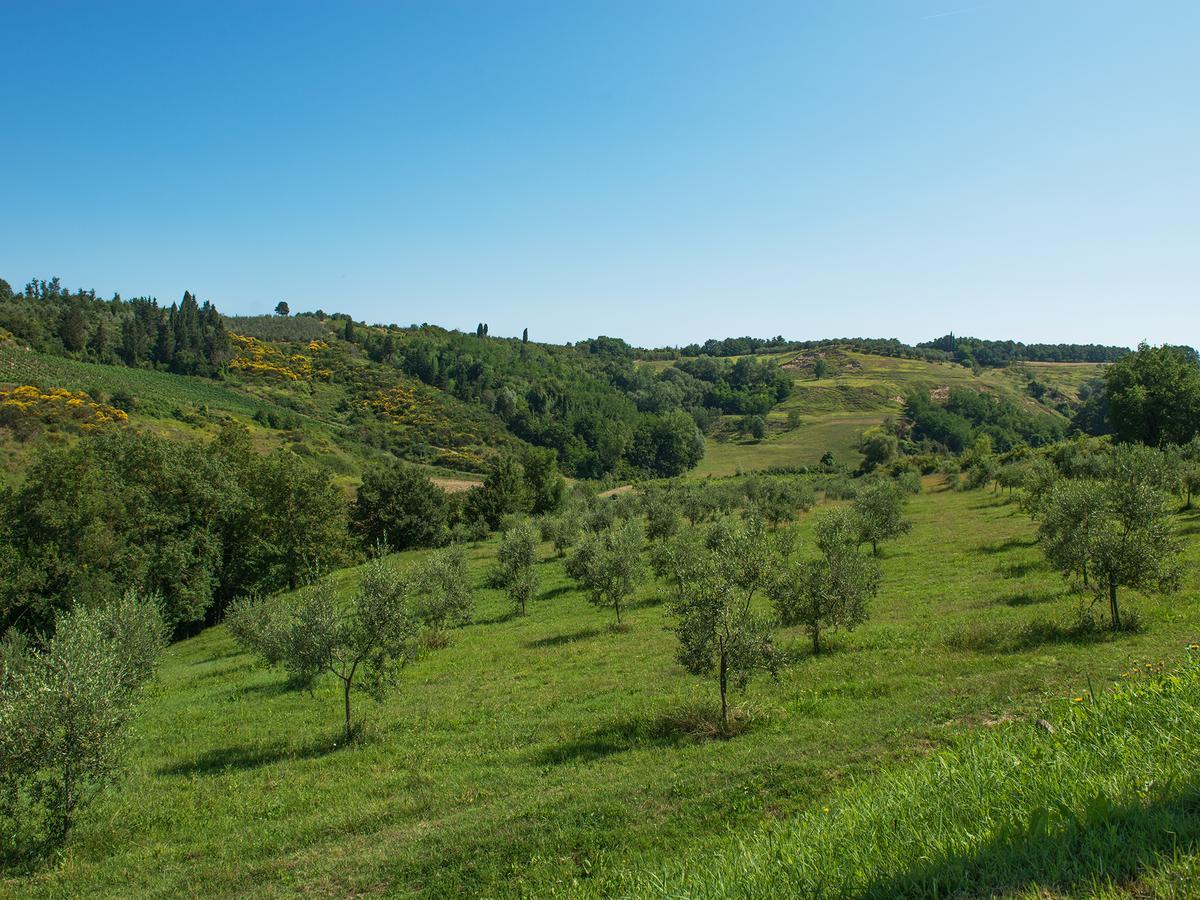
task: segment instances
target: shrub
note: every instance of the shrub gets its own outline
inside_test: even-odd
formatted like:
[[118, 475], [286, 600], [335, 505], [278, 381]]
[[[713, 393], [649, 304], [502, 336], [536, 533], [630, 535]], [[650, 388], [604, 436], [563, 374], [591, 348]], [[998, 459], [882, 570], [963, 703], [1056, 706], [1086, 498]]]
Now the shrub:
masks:
[[363, 544], [369, 547], [382, 543], [390, 550], [401, 550], [413, 547], [436, 546], [446, 540], [449, 505], [446, 493], [416, 468], [399, 462], [394, 462], [382, 468], [366, 471], [351, 511], [350, 520], [352, 529]]
[[34, 646], [16, 635], [6, 636], [0, 664], [0, 803], [12, 821], [23, 821], [28, 831], [36, 830], [35, 819], [45, 819], [54, 837], [64, 842], [80, 811], [101, 789], [116, 779], [123, 765], [126, 732], [143, 686], [152, 676], [167, 633], [156, 602], [129, 592], [116, 600], [95, 608], [78, 606], [57, 616], [53, 636]]

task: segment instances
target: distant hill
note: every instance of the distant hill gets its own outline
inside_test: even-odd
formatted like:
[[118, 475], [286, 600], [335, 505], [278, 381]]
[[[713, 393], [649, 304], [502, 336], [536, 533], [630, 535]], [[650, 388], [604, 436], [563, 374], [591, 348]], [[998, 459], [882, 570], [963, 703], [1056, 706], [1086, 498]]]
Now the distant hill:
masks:
[[[86, 403], [110, 406], [128, 415], [128, 423], [184, 440], [202, 438], [230, 419], [247, 423], [259, 447], [286, 446], [319, 462], [350, 482], [376, 462], [394, 454], [448, 480], [478, 477], [498, 450], [529, 444], [555, 449], [564, 472], [577, 478], [625, 480], [645, 476], [729, 474], [737, 470], [812, 465], [827, 452], [854, 466], [862, 433], [900, 415], [907, 397], [916, 391], [942, 402], [953, 387], [985, 393], [1060, 432], [1106, 361], [1128, 351], [1084, 345], [1034, 345], [949, 337], [914, 347], [892, 340], [849, 339], [802, 342], [732, 338], [674, 350], [639, 351], [618, 338], [598, 337], [567, 346], [491, 336], [484, 322], [468, 333], [435, 326], [368, 325], [342, 313], [311, 312], [288, 316], [226, 316], [189, 293], [168, 307], [151, 298], [101, 298], [86, 290], [69, 291], [53, 280], [30, 282], [18, 293], [0, 279], [0, 391], [26, 386], [85, 393]], [[9, 401], [0, 434], [0, 460], [10, 480], [43, 440], [58, 440], [88, 426], [50, 405], [33, 410]], [[1074, 361], [1014, 361], [1030, 356], [1067, 358]]]

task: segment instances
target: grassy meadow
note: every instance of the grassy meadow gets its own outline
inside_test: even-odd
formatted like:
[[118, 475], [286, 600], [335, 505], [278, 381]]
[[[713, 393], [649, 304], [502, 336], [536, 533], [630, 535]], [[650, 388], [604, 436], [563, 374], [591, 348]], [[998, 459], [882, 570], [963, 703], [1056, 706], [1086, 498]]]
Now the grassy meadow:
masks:
[[[727, 741], [710, 738], [716, 684], [683, 673], [658, 585], [648, 582], [628, 611], [628, 630], [610, 629], [611, 614], [591, 607], [544, 546], [540, 592], [527, 617], [514, 617], [501, 593], [483, 587], [495, 540], [472, 548], [472, 568], [480, 590], [477, 623], [454, 632], [451, 645], [419, 660], [404, 672], [400, 689], [381, 705], [356, 699], [363, 735], [341, 747], [340, 696], [327, 680], [312, 695], [287, 688], [283, 674], [261, 668], [219, 626], [171, 647], [136, 729], [128, 778], [89, 808], [60, 859], [27, 872], [6, 870], [0, 895], [20, 897], [167, 895], [246, 896], [422, 893], [431, 896], [544, 896], [560, 893], [672, 893], [677, 859], [707, 861], [716, 850], [731, 859], [744, 837], [768, 829], [745, 853], [762, 853], [748, 867], [776, 860], [826, 807], [850, 806], [862, 779], [885, 778], [936, 751], [1018, 719], [1072, 716], [1073, 700], [1122, 680], [1136, 666], [1177, 666], [1200, 635], [1200, 512], [1180, 513], [1174, 525], [1187, 542], [1188, 573], [1181, 593], [1161, 599], [1125, 595], [1125, 608], [1140, 617], [1140, 631], [1115, 635], [1073, 629], [1079, 600], [1041, 560], [1030, 522], [1003, 493], [943, 491], [933, 486], [907, 503], [914, 530], [882, 551], [883, 586], [866, 626], [833, 637], [830, 652], [813, 657], [802, 634], [788, 634], [796, 656], [777, 681], [761, 677], [736, 697], [743, 729]], [[701, 878], [709, 863], [697, 862], [691, 894], [720, 896], [730, 884]], [[745, 895], [766, 896], [790, 883], [748, 880]], [[923, 790], [909, 795], [926, 800], [939, 780], [917, 769]], [[808, 546], [814, 514], [809, 512], [796, 526]], [[358, 577], [353, 568], [336, 575], [347, 591]], [[395, 556], [398, 566], [415, 565], [418, 552]]]

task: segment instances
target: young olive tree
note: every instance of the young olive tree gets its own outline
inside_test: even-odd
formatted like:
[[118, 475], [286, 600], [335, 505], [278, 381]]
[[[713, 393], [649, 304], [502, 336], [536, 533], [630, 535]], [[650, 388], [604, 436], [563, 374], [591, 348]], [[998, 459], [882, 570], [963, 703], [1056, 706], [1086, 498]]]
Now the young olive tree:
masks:
[[1022, 510], [1035, 519], [1040, 518], [1042, 506], [1057, 483], [1062, 479], [1056, 466], [1047, 459], [1038, 458], [1031, 461], [1024, 466], [1021, 479], [1019, 504]]
[[1102, 524], [1106, 502], [1106, 491], [1103, 483], [1089, 479], [1061, 479], [1056, 482], [1038, 503], [1041, 519], [1038, 530], [1039, 543], [1046, 558], [1056, 569], [1069, 576], [1079, 574], [1086, 589], [1089, 585], [1089, 562], [1095, 548], [1095, 541]]
[[809, 511], [816, 503], [815, 491], [810, 483], [794, 478], [767, 478], [752, 480], [747, 491], [747, 497], [755, 514], [761, 517], [774, 528], [786, 521], [794, 519], [797, 513]]
[[1048, 560], [1067, 576], [1085, 569], [1091, 572], [1090, 587], [1097, 597], [1108, 601], [1111, 628], [1116, 631], [1122, 626], [1118, 592], [1121, 587], [1166, 593], [1176, 590], [1181, 575], [1177, 559], [1180, 549], [1170, 530], [1170, 498], [1165, 488], [1163, 454], [1150, 448], [1122, 445], [1113, 450], [1103, 482], [1055, 488], [1049, 495], [1042, 511], [1043, 519], [1055, 526], [1043, 532], [1048, 539], [1043, 546]]
[[544, 537], [552, 543], [557, 554], [561, 558], [566, 555], [566, 551], [575, 546], [579, 539], [584, 526], [583, 519], [583, 510], [578, 502], [567, 502], [558, 514], [547, 519], [543, 528]]
[[143, 686], [152, 678], [167, 632], [156, 601], [129, 593], [97, 609], [80, 605], [56, 618], [53, 636], [39, 644], [31, 644], [15, 635], [5, 638], [0, 671], [0, 806], [11, 822], [27, 815], [35, 819], [38, 810], [48, 820], [53, 837], [65, 842], [80, 810], [120, 774], [125, 750], [125, 736]]
[[504, 588], [520, 615], [526, 615], [528, 603], [536, 596], [539, 581], [536, 566], [540, 531], [531, 520], [524, 520], [509, 528], [503, 533], [491, 575], [492, 584]]
[[1172, 535], [1170, 525], [1171, 502], [1165, 488], [1169, 478], [1164, 454], [1151, 448], [1136, 446], [1119, 446], [1113, 452], [1106, 478], [1106, 504], [1093, 543], [1092, 557], [1096, 580], [1094, 588], [1098, 595], [1107, 593], [1112, 629], [1119, 629], [1121, 625], [1118, 591], [1120, 587], [1169, 593], [1178, 587], [1181, 573], [1177, 559], [1181, 548]]
[[814, 655], [822, 652], [821, 636], [824, 631], [840, 628], [851, 630], [867, 620], [867, 602], [877, 594], [881, 575], [877, 564], [859, 551], [858, 523], [853, 513], [844, 507], [826, 512], [815, 525], [817, 547], [821, 555], [817, 559], [798, 562], [787, 569], [772, 583], [769, 590], [780, 622], [787, 626], [803, 626], [811, 638]]
[[617, 626], [621, 625], [621, 607], [623, 602], [632, 595], [645, 576], [645, 567], [642, 556], [645, 540], [639, 520], [630, 518], [604, 531], [586, 536], [567, 563], [567, 573], [576, 580], [587, 594], [590, 602], [599, 607], [612, 608], [615, 612]]
[[681, 515], [678, 501], [673, 491], [659, 488], [647, 491], [642, 499], [642, 503], [646, 518], [646, 535], [652, 541], [661, 541], [671, 537], [679, 530]]
[[774, 641], [775, 619], [754, 607], [754, 596], [772, 580], [774, 568], [788, 554], [782, 538], [768, 534], [758, 520], [717, 529], [715, 539], [702, 541], [686, 534], [680, 535], [655, 559], [670, 582], [670, 610], [675, 620], [673, 628], [679, 642], [677, 659], [691, 674], [716, 676], [720, 698], [722, 731], [728, 733], [728, 694], [730, 686], [743, 690], [758, 671], [777, 672], [778, 656]]
[[421, 624], [411, 605], [414, 586], [378, 556], [366, 564], [360, 585], [349, 601], [339, 601], [332, 581], [325, 578], [303, 588], [294, 598], [275, 597], [264, 601], [241, 601], [232, 609], [227, 622], [233, 635], [246, 649], [259, 655], [267, 664], [281, 666], [296, 684], [310, 688], [324, 673], [337, 677], [343, 694], [345, 740], [352, 739], [351, 694], [356, 685], [378, 702], [395, 686], [401, 668], [416, 657], [421, 645]]
[[414, 610], [418, 620], [428, 628], [427, 642], [432, 646], [444, 646], [447, 642], [446, 633], [449, 628], [469, 624], [474, 611], [474, 596], [468, 572], [465, 548], [460, 543], [432, 552], [418, 572], [417, 581], [417, 595]]
[[889, 480], [879, 479], [860, 489], [853, 504], [854, 515], [857, 522], [859, 543], [871, 543], [873, 555], [879, 556], [878, 543], [906, 534], [911, 528], [911, 522], [902, 518], [904, 497], [896, 485]]

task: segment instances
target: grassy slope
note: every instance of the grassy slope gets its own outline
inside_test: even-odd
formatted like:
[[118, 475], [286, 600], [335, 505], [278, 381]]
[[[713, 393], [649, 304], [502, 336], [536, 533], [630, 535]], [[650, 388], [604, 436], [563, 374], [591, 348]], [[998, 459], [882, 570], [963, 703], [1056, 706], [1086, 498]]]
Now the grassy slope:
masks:
[[[1024, 379], [1016, 369], [989, 369], [976, 376], [971, 370], [955, 364], [877, 356], [854, 352], [839, 352], [834, 374], [815, 380], [809, 368], [793, 369], [793, 394], [768, 415], [769, 434], [762, 442], [708, 439], [706, 456], [696, 470], [697, 476], [725, 475], [777, 466], [814, 465], [827, 449], [839, 460], [855, 467], [861, 458], [857, 449], [862, 432], [901, 412], [902, 398], [912, 391], [927, 391], [943, 387], [963, 387], [997, 393], [1031, 411], [1049, 415], [1058, 415], [1026, 395]], [[1073, 398], [1084, 381], [1098, 376], [1100, 365], [1041, 363], [1027, 365], [1037, 378]], [[800, 427], [787, 430], [788, 413], [800, 414]], [[775, 356], [783, 364], [795, 358], [795, 354]]]
[[[1040, 563], [1028, 520], [993, 494], [937, 492], [911, 501], [912, 534], [886, 549], [884, 590], [866, 627], [835, 640], [836, 652], [802, 659], [777, 682], [755, 681], [748, 696], [751, 730], [729, 742], [695, 741], [687, 726], [714, 703], [712, 684], [684, 674], [673, 660], [674, 642], [652, 586], [643, 591], [624, 634], [607, 631], [609, 616], [588, 606], [553, 560], [542, 563], [542, 593], [527, 618], [509, 618], [502, 597], [483, 590], [478, 624], [456, 632], [454, 645], [413, 665], [397, 694], [380, 707], [358, 700], [368, 725], [362, 743], [338, 749], [339, 707], [333, 685], [324, 684], [315, 697], [287, 690], [279, 674], [257, 668], [218, 627], [169, 649], [158, 691], [147, 704], [126, 785], [106, 795], [85, 816], [61, 865], [0, 882], [0, 894], [32, 896], [204, 893], [208, 896], [421, 891], [436, 895], [543, 894], [629, 867], [660, 867], [681, 852], [728, 848], [728, 836], [828, 803], [850, 779], [926, 754], [967, 727], [1063, 705], [1091, 681], [1099, 688], [1140, 660], [1172, 658], [1200, 632], [1200, 513], [1179, 516], [1178, 529], [1189, 537], [1189, 576], [1179, 597], [1133, 601], [1148, 625], [1143, 633], [1093, 641], [1074, 639], [1053, 624], [1068, 620], [1075, 601]], [[494, 545], [471, 551], [480, 584]], [[339, 575], [348, 588], [356, 572]]]
[[1200, 879], [1200, 656], [1198, 643], [1182, 666], [1166, 674], [1158, 666], [1144, 666], [1111, 692], [1077, 697], [1078, 704], [1058, 713], [1049, 728], [1030, 722], [1007, 723], [991, 732], [973, 732], [953, 748], [915, 766], [890, 771], [831, 798], [828, 805], [734, 843], [723, 853], [673, 862], [668, 870], [607, 880], [605, 895], [719, 897], [844, 896], [890, 898], [901, 896], [1195, 896]]
[[[286, 445], [301, 437], [307, 453], [328, 466], [346, 484], [356, 484], [363, 469], [385, 457], [383, 452], [358, 443], [346, 434], [346, 428], [337, 421], [336, 407], [347, 395], [341, 386], [319, 383], [291, 383], [233, 377], [223, 382], [156, 371], [88, 363], [24, 350], [10, 344], [0, 344], [0, 385], [31, 383], [43, 387], [59, 387], [110, 396], [121, 390], [136, 398], [138, 405], [131, 413], [130, 424], [173, 439], [192, 440], [212, 438], [224, 419], [232, 418], [248, 427], [257, 446], [264, 451]], [[38, 439], [25, 443], [11, 439], [0, 429], [0, 482], [15, 480], [43, 445]], [[259, 412], [298, 417], [303, 435], [258, 425], [252, 417]], [[480, 476], [432, 466], [422, 466], [430, 475], [457, 483], [479, 480]], [[443, 397], [447, 408], [456, 412], [466, 406], [453, 398]], [[297, 398], [304, 402], [301, 413], [296, 411]]]

